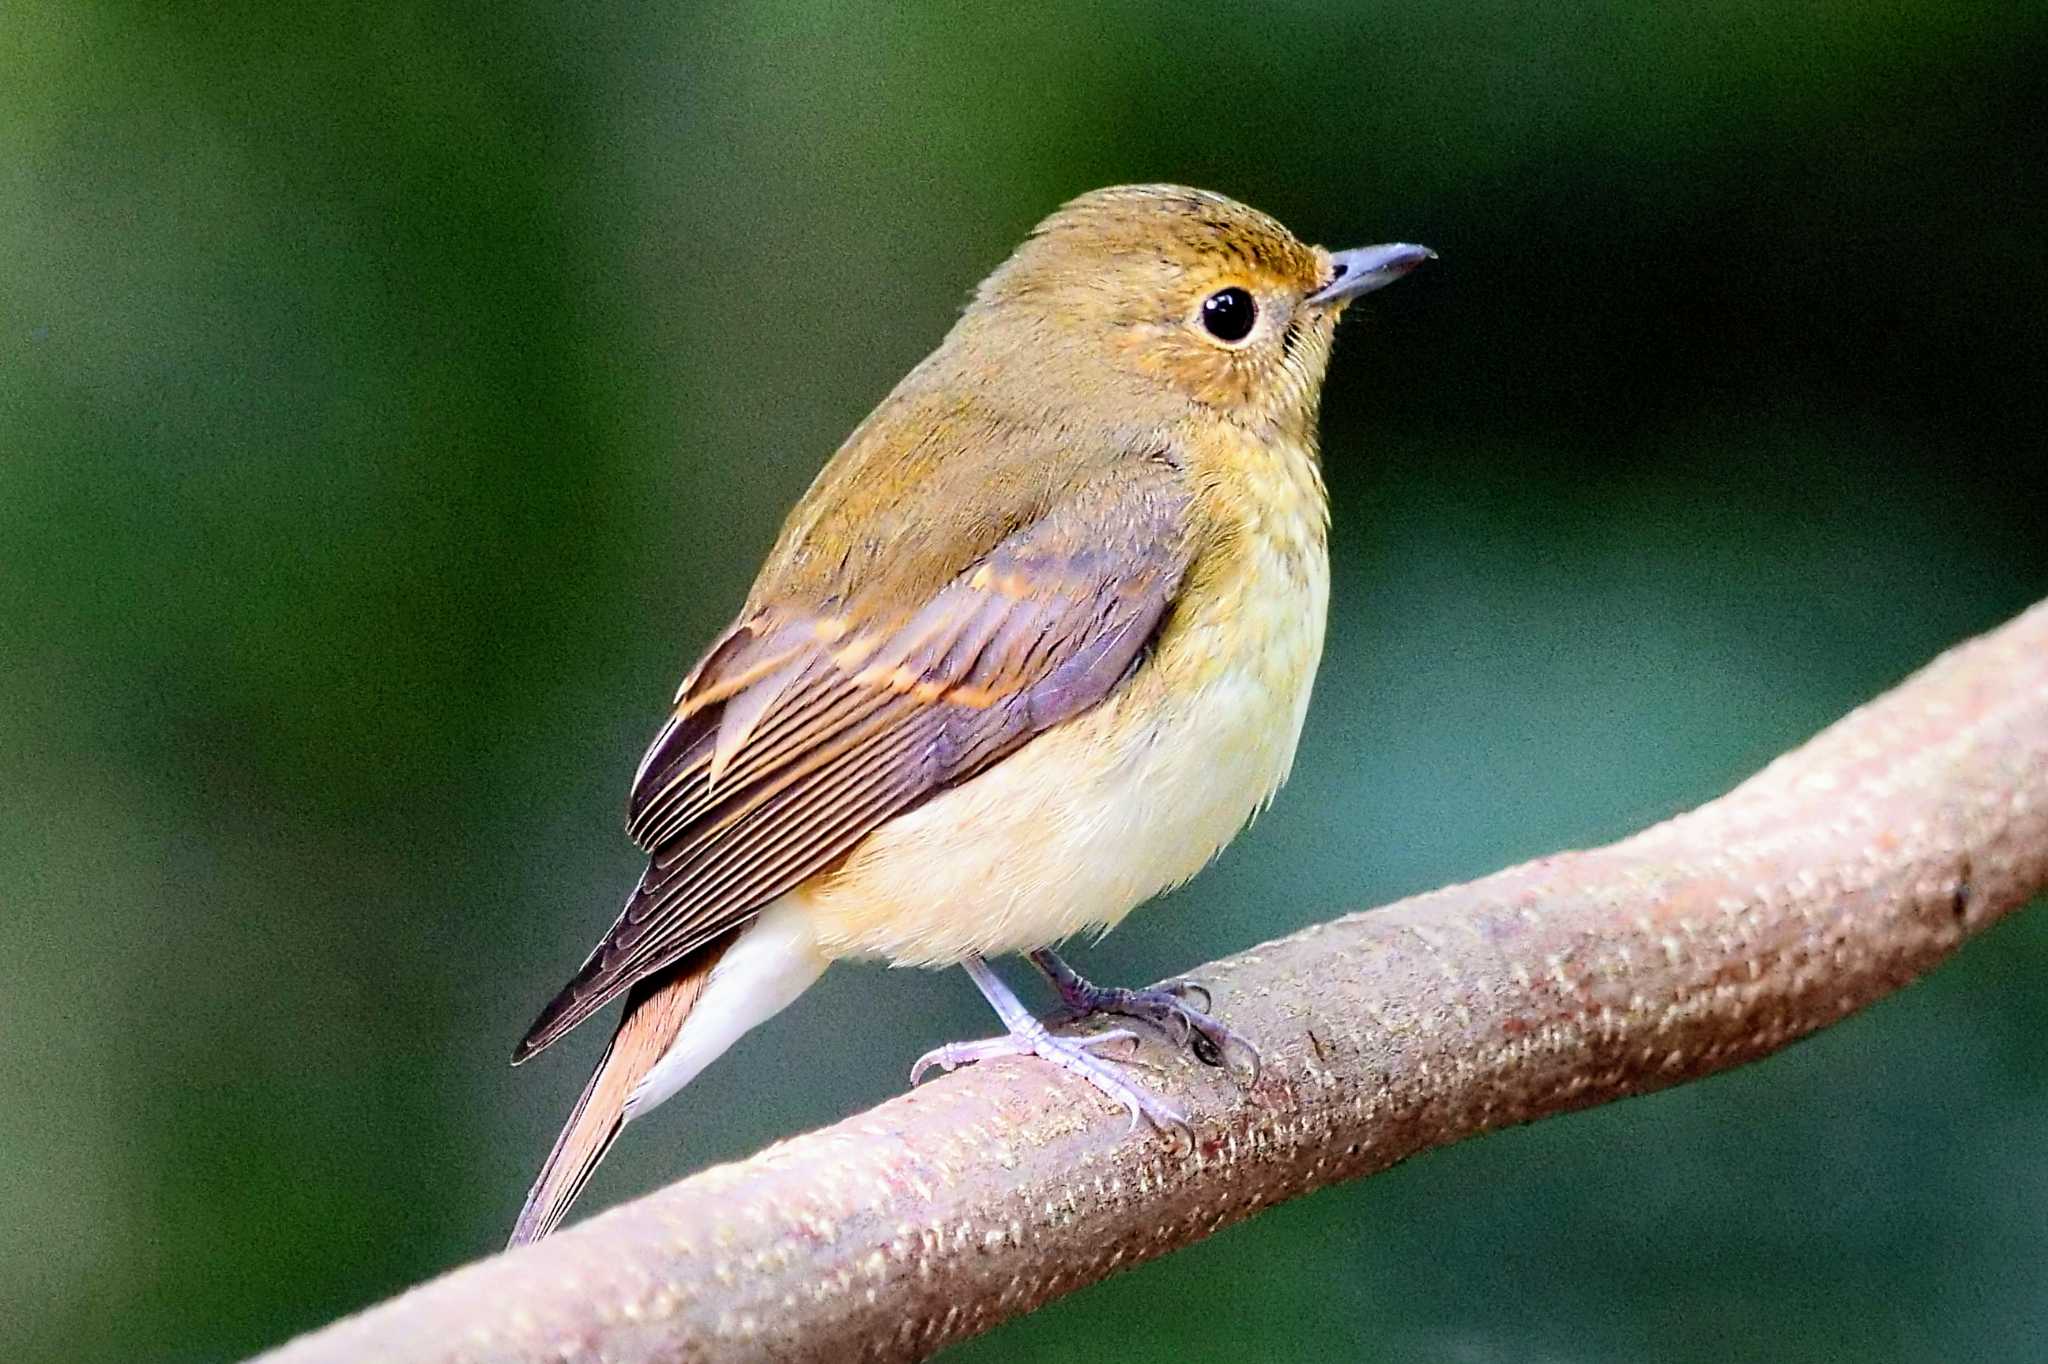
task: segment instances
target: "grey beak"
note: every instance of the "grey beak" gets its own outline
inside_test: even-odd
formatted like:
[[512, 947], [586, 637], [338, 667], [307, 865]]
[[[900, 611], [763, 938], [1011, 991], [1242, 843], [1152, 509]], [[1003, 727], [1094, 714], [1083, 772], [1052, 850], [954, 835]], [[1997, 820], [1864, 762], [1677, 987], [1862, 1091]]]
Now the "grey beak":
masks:
[[1427, 261], [1437, 259], [1435, 252], [1423, 246], [1406, 243], [1390, 243], [1336, 252], [1331, 256], [1334, 272], [1330, 282], [1305, 301], [1311, 304], [1327, 304], [1345, 301], [1378, 289], [1397, 280]]

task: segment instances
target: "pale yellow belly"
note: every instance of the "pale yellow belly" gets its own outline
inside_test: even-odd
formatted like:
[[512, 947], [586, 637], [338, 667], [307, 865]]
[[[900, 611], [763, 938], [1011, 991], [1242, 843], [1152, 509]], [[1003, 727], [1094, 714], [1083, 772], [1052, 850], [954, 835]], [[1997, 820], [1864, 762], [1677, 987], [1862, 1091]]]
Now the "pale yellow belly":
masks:
[[830, 957], [880, 957], [899, 964], [944, 965], [970, 954], [990, 955], [1047, 946], [1077, 932], [1108, 929], [1140, 903], [1199, 871], [1274, 793], [1291, 766], [1323, 641], [1328, 591], [1327, 562], [1320, 542], [1254, 552], [1237, 579], [1202, 611], [1183, 606], [1155, 656], [1114, 698], [1032, 741], [987, 771], [878, 829], [843, 866], [798, 891], [815, 919], [819, 947]]

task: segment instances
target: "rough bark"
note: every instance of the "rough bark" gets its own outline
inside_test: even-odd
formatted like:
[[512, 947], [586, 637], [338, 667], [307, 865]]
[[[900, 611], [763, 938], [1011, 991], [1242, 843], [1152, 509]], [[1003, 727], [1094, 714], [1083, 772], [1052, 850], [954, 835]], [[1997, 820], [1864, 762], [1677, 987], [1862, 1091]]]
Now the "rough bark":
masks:
[[1154, 1039], [1142, 1047], [1151, 1080], [1193, 1115], [1193, 1147], [1127, 1125], [1083, 1083], [1030, 1060], [978, 1065], [735, 1164], [708, 1170], [537, 1245], [466, 1267], [274, 1353], [276, 1362], [918, 1358], [1108, 1275], [1197, 1240], [1275, 1203], [1478, 1133], [1671, 1085], [1764, 1056], [1906, 984], [2048, 885], [2048, 602], [1955, 651], [1720, 799], [1599, 851], [1565, 853], [1308, 930], [1198, 969], [1226, 1022], [1262, 1040], [1266, 1069], [1253, 1093]]

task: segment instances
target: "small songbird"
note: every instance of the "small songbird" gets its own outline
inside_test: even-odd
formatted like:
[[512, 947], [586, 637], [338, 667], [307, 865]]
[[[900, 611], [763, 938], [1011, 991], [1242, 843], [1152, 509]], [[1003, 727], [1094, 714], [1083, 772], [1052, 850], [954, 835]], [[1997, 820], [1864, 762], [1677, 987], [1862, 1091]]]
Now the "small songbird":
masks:
[[738, 616], [688, 676], [633, 778], [627, 829], [651, 862], [616, 923], [514, 1051], [524, 1062], [623, 992], [621, 1024], [534, 1184], [511, 1239], [520, 1244], [550, 1232], [625, 1124], [651, 1111], [843, 957], [965, 968], [1004, 1023], [1003, 1037], [938, 1048], [912, 1072], [1016, 1053], [1044, 1057], [1164, 1128], [1184, 1120], [1095, 1050], [1129, 1031], [1062, 1037], [1034, 1017], [985, 962], [999, 953], [1029, 952], [1073, 1015], [1106, 1012], [1163, 1022], [1208, 1061], [1257, 1053], [1192, 1000], [1198, 986], [1118, 990], [1087, 983], [1052, 948], [1081, 930], [1106, 931], [1140, 903], [1195, 874], [1269, 800], [1290, 770], [1323, 643], [1328, 587], [1326, 495], [1317, 456], [1318, 401], [1337, 322], [1346, 305], [1433, 257], [1425, 247], [1396, 243], [1334, 253], [1300, 242], [1272, 218], [1213, 193], [1156, 184], [1097, 190], [1059, 208], [982, 284], [949, 334], [846, 440], [790, 515]]

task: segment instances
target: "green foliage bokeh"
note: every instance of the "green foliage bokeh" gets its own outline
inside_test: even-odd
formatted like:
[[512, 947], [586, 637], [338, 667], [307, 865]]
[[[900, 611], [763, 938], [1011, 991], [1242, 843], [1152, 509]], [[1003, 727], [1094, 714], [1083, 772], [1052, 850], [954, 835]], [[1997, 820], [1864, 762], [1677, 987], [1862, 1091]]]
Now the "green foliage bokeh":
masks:
[[[1229, 191], [1329, 245], [1418, 239], [1444, 258], [1346, 323], [1325, 409], [1337, 571], [1330, 647], [1294, 783], [1218, 866], [1080, 958], [1104, 979], [1145, 980], [1312, 921], [1564, 846], [1596, 844], [1712, 795], [1940, 650], [2048, 593], [2042, 139], [2048, 15], [2039, 4], [1199, 3], [1106, 6], [140, 5], [31, 0], [0, 15], [0, 1178], [0, 1355], [12, 1360], [230, 1360], [494, 1248], [601, 1039], [585, 1035], [514, 1074], [508, 1048], [607, 921], [637, 865], [616, 824], [627, 776], [677, 676], [737, 603], [782, 512], [848, 428], [938, 338], [974, 281], [1059, 200], [1101, 183], [1169, 178]], [[1776, 1060], [1705, 1084], [1471, 1144], [1300, 1203], [996, 1333], [962, 1358], [1526, 1360], [2020, 1358], [2048, 1334], [2048, 1068], [2040, 1057], [2048, 928], [2022, 915], [1929, 982]], [[893, 1093], [920, 1049], [989, 1024], [957, 976], [844, 968], [624, 1142], [585, 1200], [591, 1209]]]

